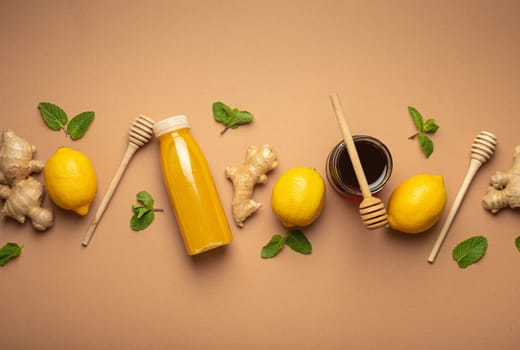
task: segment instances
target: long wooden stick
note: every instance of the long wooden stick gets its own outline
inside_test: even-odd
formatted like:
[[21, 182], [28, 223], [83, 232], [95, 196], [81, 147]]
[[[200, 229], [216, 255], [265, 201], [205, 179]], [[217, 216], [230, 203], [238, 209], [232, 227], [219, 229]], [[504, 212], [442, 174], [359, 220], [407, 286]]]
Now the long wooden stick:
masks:
[[131, 159], [134, 154], [139, 148], [133, 144], [129, 144], [122, 160], [119, 167], [114, 176], [96, 212], [94, 219], [91, 224], [82, 242], [82, 246], [87, 246], [89, 243], [102, 217], [110, 202]]
[[469, 186], [471, 183], [474, 176], [480, 167], [481, 167], [482, 163], [476, 160], [472, 159], [467, 173], [463, 182], [453, 203], [446, 220], [428, 258], [428, 262], [433, 263], [445, 239], [453, 221], [456, 215]]
[[478, 134], [472, 145], [471, 154], [471, 161], [467, 173], [455, 199], [451, 209], [438, 237], [428, 258], [428, 263], [433, 263], [435, 260], [461, 204], [466, 193], [476, 173], [484, 163], [490, 159], [494, 153], [496, 145], [496, 137], [490, 132], [483, 131]]
[[140, 115], [134, 121], [129, 133], [129, 142], [126, 151], [118, 169], [115, 174], [108, 188], [92, 222], [81, 244], [86, 247], [89, 243], [110, 201], [113, 196], [118, 185], [131, 159], [137, 150], [149, 142], [152, 137], [154, 121], [144, 116]]
[[330, 97], [337, 119], [340, 129], [342, 133], [344, 142], [346, 147], [357, 179], [363, 196], [365, 198], [371, 197], [371, 192], [363, 169], [361, 163], [350, 129], [346, 121], [346, 118], [343, 112], [339, 98], [337, 94], [335, 94]]

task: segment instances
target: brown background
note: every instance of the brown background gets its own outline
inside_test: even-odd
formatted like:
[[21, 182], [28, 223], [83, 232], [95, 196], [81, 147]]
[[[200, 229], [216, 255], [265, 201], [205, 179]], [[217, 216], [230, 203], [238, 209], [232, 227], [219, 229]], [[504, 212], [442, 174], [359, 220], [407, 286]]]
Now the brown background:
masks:
[[[520, 231], [518, 211], [506, 210], [494, 216], [483, 210], [480, 201], [495, 170], [509, 170], [514, 145], [519, 144], [520, 1], [108, 1], [32, 1], [0, 0], [0, 73], [1, 129], [10, 128], [38, 146], [37, 159], [47, 160], [59, 145], [79, 149], [90, 157], [98, 174], [98, 193], [89, 216], [83, 217], [55, 208], [56, 225], [44, 234], [9, 220], [0, 223], [0, 244], [13, 241], [24, 246], [21, 256], [0, 269], [0, 348], [5, 349], [427, 349], [517, 349], [519, 338], [520, 255], [513, 244]], [[270, 209], [270, 191], [277, 176], [295, 166], [313, 166], [325, 177], [324, 162], [329, 151], [341, 138], [328, 97], [332, 92], [340, 93], [353, 132], [378, 137], [388, 145], [394, 156], [394, 176], [380, 196], [386, 203], [393, 188], [402, 180], [419, 172], [444, 175], [449, 203], [439, 224], [424, 234], [410, 237], [384, 229], [373, 232], [364, 230], [355, 205], [344, 200], [329, 188], [322, 217], [305, 231], [315, 247], [312, 256], [299, 255], [287, 249], [271, 260], [262, 260], [258, 254], [271, 235], [285, 231]], [[207, 157], [229, 219], [232, 186], [222, 173], [225, 166], [241, 164], [248, 144], [271, 143], [278, 152], [280, 163], [267, 184], [256, 188], [254, 197], [265, 204], [240, 230], [231, 223], [235, 241], [229, 247], [194, 258], [186, 256], [160, 176], [158, 146], [156, 139], [136, 154], [89, 248], [79, 245], [126, 148], [128, 126], [140, 112], [156, 120], [182, 113], [189, 116], [193, 133]], [[497, 154], [477, 174], [435, 265], [425, 262], [467, 169], [471, 142], [480, 130], [490, 130], [498, 136]], [[41, 100], [57, 103], [72, 116], [87, 109], [96, 111], [96, 119], [84, 139], [74, 142], [44, 126], [36, 106]], [[415, 131], [406, 106], [413, 105], [427, 117], [436, 118], [442, 127], [433, 137], [436, 148], [430, 160], [423, 156], [416, 141], [406, 139]], [[138, 233], [129, 230], [130, 208], [139, 190], [147, 190], [155, 197], [157, 206], [166, 208], [146, 231]], [[218, 100], [255, 113], [254, 123], [220, 136], [221, 125], [213, 122], [211, 103]], [[451, 250], [460, 241], [478, 233], [487, 236], [490, 248], [481, 262], [463, 270], [451, 259]]]

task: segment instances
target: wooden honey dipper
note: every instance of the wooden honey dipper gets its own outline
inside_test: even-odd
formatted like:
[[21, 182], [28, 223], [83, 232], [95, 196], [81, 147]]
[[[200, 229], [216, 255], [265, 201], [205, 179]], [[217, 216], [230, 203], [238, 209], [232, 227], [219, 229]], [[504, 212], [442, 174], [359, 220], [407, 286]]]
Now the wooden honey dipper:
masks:
[[341, 106], [338, 95], [335, 94], [330, 97], [336, 116], [339, 125], [344, 138], [344, 142], [350, 158], [363, 198], [359, 206], [360, 215], [365, 227], [371, 230], [388, 225], [388, 220], [386, 210], [382, 201], [378, 198], [372, 196], [364, 171], [361, 164], [357, 150]]
[[467, 190], [472, 180], [479, 168], [493, 156], [496, 146], [496, 138], [494, 134], [486, 131], [483, 131], [478, 134], [473, 142], [471, 149], [471, 158], [468, 170], [464, 180], [455, 199], [451, 209], [431, 252], [427, 262], [433, 263], [436, 257], [461, 204]]
[[126, 151], [118, 169], [114, 176], [96, 213], [95, 217], [88, 230], [81, 244], [86, 247], [89, 243], [117, 187], [129, 163], [135, 152], [149, 142], [153, 135], [153, 129], [154, 121], [147, 117], [140, 114], [134, 121], [129, 131], [129, 142]]

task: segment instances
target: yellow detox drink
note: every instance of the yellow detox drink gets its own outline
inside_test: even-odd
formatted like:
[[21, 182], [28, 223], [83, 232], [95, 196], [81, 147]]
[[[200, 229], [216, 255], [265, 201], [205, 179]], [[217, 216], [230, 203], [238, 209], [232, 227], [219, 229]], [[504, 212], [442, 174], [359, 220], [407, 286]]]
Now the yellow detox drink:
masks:
[[154, 124], [154, 132], [160, 143], [161, 164], [164, 183], [167, 189], [185, 245], [188, 255], [194, 255], [232, 242], [232, 235], [217, 191], [207, 162], [201, 150], [189, 131], [189, 125], [186, 117], [182, 115], [168, 118]]

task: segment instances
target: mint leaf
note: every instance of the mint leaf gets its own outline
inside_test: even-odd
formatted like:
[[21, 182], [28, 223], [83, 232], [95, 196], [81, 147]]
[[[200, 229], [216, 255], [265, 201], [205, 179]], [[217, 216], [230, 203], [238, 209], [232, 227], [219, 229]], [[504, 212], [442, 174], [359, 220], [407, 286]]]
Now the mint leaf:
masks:
[[18, 244], [14, 243], [7, 243], [1, 248], [0, 249], [0, 266], [4, 266], [7, 262], [21, 254], [21, 248]]
[[137, 214], [131, 217], [130, 224], [131, 228], [135, 231], [139, 231], [143, 230], [149, 226], [152, 222], [154, 218], [155, 215], [153, 210], [146, 209], [146, 212], [144, 212], [144, 215], [140, 216]]
[[414, 107], [410, 106], [408, 108], [409, 112], [411, 115], [413, 120], [416, 127], [419, 132], [423, 131], [423, 118], [422, 116]]
[[154, 200], [150, 194], [148, 192], [144, 191], [141, 191], [137, 193], [136, 197], [139, 202], [143, 203], [144, 206], [150, 209], [152, 209], [154, 204]]
[[279, 234], [277, 234], [272, 236], [271, 240], [262, 248], [261, 253], [261, 257], [265, 259], [274, 257], [275, 256], [281, 251], [283, 247], [285, 242], [285, 238]]
[[40, 111], [43, 119], [47, 126], [53, 130], [58, 131], [64, 128], [68, 121], [67, 114], [58, 106], [52, 103], [46, 102], [41, 102], [38, 104], [38, 108]]
[[427, 136], [422, 133], [419, 133], [418, 136], [419, 142], [422, 150], [428, 159], [433, 152], [434, 146], [432, 140]]
[[285, 240], [286, 244], [295, 251], [304, 254], [310, 254], [312, 251], [312, 246], [310, 242], [301, 230], [291, 230]]
[[436, 120], [434, 119], [427, 119], [424, 123], [423, 130], [425, 133], [429, 133], [433, 134], [434, 133], [438, 130], [439, 126], [436, 124]]
[[453, 249], [452, 256], [454, 260], [458, 263], [459, 267], [465, 268], [481, 259], [485, 253], [487, 249], [488, 244], [487, 239], [483, 236], [474, 236], [460, 243]]
[[520, 252], [520, 236], [518, 236], [515, 240], [515, 244], [518, 251]]
[[221, 102], [215, 102], [212, 106], [213, 115], [215, 120], [220, 123], [224, 124], [226, 127], [222, 130], [221, 134], [223, 134], [230, 128], [235, 129], [242, 125], [252, 122], [254, 118], [253, 114], [247, 111], [241, 111], [235, 108], [233, 109]]
[[76, 140], [81, 138], [85, 133], [94, 119], [95, 113], [91, 111], [86, 111], [88, 112], [83, 112], [77, 115], [71, 119], [67, 126], [66, 132], [70, 136], [72, 140]]

